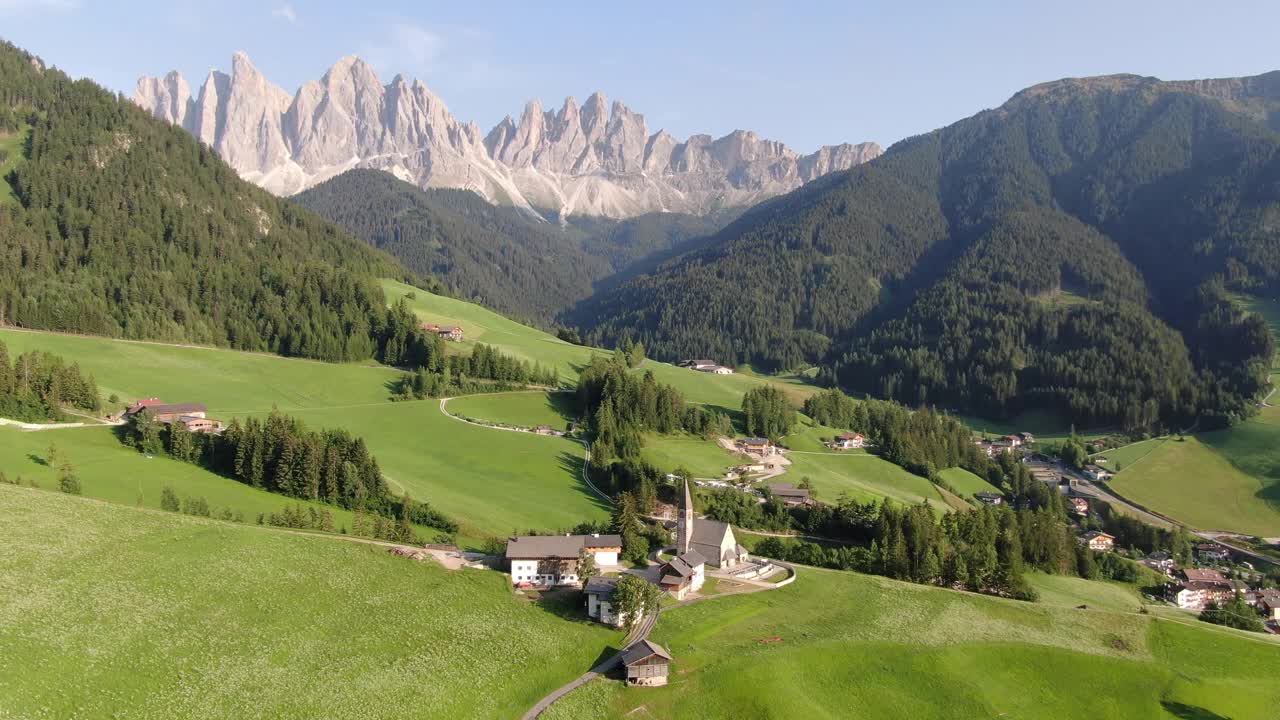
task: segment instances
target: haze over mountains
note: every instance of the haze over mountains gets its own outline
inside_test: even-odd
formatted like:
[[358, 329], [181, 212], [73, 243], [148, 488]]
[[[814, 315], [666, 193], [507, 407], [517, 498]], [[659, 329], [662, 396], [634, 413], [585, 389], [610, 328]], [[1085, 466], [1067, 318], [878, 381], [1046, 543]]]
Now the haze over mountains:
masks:
[[741, 129], [718, 139], [698, 134], [682, 142], [663, 131], [651, 132], [642, 115], [595, 92], [581, 107], [570, 97], [558, 111], [545, 110], [537, 99], [529, 103], [518, 121], [507, 117], [485, 135], [475, 122], [461, 123], [421, 80], [409, 81], [399, 74], [385, 86], [366, 62], [354, 56], [341, 59], [319, 80], [308, 82], [292, 97], [257, 70], [244, 52], [234, 54], [231, 73], [211, 71], [195, 94], [182, 74], [140, 78], [133, 100], [156, 116], [183, 127], [213, 148], [243, 177], [281, 196], [294, 194], [355, 167], [382, 169], [421, 187], [470, 189], [494, 203], [554, 211], [562, 215], [594, 215], [621, 219], [651, 212], [706, 213], [724, 208], [747, 206], [794, 189], [818, 177], [870, 160], [882, 152], [877, 143], [836, 144], [802, 156], [783, 144]]

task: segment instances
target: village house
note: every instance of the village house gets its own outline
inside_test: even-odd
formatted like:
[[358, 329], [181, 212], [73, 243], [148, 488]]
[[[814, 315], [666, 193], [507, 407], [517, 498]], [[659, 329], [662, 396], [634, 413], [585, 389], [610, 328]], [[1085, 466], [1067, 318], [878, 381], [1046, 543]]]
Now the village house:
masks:
[[443, 339], [455, 342], [460, 342], [464, 340], [465, 334], [462, 328], [457, 326], [442, 326], [430, 323], [419, 324], [419, 329], [425, 332], [434, 333]]
[[626, 619], [625, 614], [615, 613], [612, 603], [612, 597], [616, 588], [617, 579], [608, 577], [594, 576], [587, 579], [584, 585], [584, 593], [587, 599], [587, 608], [588, 616], [604, 624], [616, 627], [624, 626]]
[[765, 438], [744, 438], [737, 441], [738, 449], [743, 452], [763, 458], [773, 456], [778, 451], [769, 439]]
[[1022, 445], [1030, 445], [1035, 443], [1035, 438], [1032, 433], [1026, 432], [1021, 432], [1016, 434], [1020, 441]]
[[1114, 548], [1115, 537], [1097, 530], [1087, 532], [1079, 537], [1079, 543], [1086, 545], [1091, 551], [1106, 552], [1111, 552]]
[[1019, 435], [1013, 434], [1002, 436], [1001, 441], [1010, 448], [1016, 448], [1022, 445], [1022, 439]]
[[752, 463], [738, 466], [733, 469], [739, 477], [744, 477], [749, 474], [756, 474], [765, 472], [769, 467], [761, 463]]
[[1176, 563], [1172, 557], [1168, 552], [1158, 551], [1147, 555], [1140, 563], [1152, 569], [1170, 576], [1176, 568]]
[[831, 449], [839, 450], [862, 449], [865, 445], [865, 436], [859, 433], [850, 432], [846, 432], [835, 438], [835, 439], [830, 445]]
[[1078, 515], [1087, 516], [1089, 512], [1089, 503], [1087, 499], [1082, 497], [1070, 497], [1068, 501], [1073, 511]]
[[184, 415], [176, 419], [175, 422], [179, 422], [186, 426], [187, 430], [194, 433], [206, 433], [217, 434], [222, 432], [224, 428], [220, 421], [203, 417]]
[[1220, 545], [1213, 543], [1201, 543], [1196, 546], [1195, 551], [1196, 557], [1200, 562], [1209, 563], [1219, 563], [1227, 561], [1230, 556], [1230, 551], [1226, 548]]
[[746, 549], [737, 543], [731, 526], [726, 523], [705, 519], [697, 519], [688, 483], [686, 480], [677, 518], [677, 555], [684, 555], [694, 550], [705, 560], [705, 564], [713, 568], [722, 569], [732, 568], [749, 560], [749, 555]]
[[705, 581], [705, 558], [696, 550], [690, 550], [675, 557], [660, 567], [658, 575], [659, 579], [658, 584], [660, 588], [669, 593], [677, 600], [684, 600], [690, 593], [694, 593], [701, 589]]
[[1280, 590], [1270, 589], [1264, 589], [1256, 593], [1256, 597], [1255, 606], [1263, 612], [1268, 620], [1275, 621], [1280, 621]]
[[980, 502], [989, 505], [995, 506], [1003, 504], [1004, 499], [1002, 494], [993, 492], [979, 492], [974, 494], [974, 498]]
[[635, 643], [621, 652], [621, 660], [625, 670], [626, 684], [633, 686], [643, 686], [654, 687], [667, 685], [669, 664], [673, 659], [664, 648], [646, 639]]
[[1171, 587], [1171, 592], [1174, 603], [1180, 608], [1194, 610], [1202, 610], [1211, 602], [1220, 605], [1230, 600], [1234, 592], [1232, 584], [1216, 570], [1189, 568], [1183, 570], [1184, 582]]
[[1092, 480], [1095, 481], [1103, 481], [1109, 479], [1114, 474], [1095, 464], [1090, 464], [1084, 468], [1084, 474]]
[[788, 483], [768, 483], [768, 489], [770, 494], [782, 501], [786, 506], [793, 506], [808, 505], [812, 503], [811, 495], [808, 489], [800, 488]]
[[698, 371], [718, 375], [729, 375], [734, 374], [734, 370], [725, 366], [716, 364], [709, 367], [705, 367], [697, 368]]
[[623, 549], [620, 535], [586, 535], [521, 536], [510, 538], [507, 545], [505, 557], [509, 564], [513, 584], [520, 586], [527, 585], [546, 587], [579, 583], [577, 568], [578, 559], [584, 551], [592, 554], [597, 567], [610, 567], [618, 565], [618, 556]]
[[715, 361], [708, 359], [691, 359], [680, 362], [679, 366], [682, 367], [699, 371], [706, 371], [713, 368], [720, 367]]

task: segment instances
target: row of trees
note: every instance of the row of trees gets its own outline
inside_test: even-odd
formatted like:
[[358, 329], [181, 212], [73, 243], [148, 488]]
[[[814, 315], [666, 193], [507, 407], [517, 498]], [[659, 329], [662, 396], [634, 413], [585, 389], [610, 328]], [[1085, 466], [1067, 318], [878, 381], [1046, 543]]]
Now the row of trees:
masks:
[[445, 355], [442, 340], [431, 332], [425, 347], [430, 350], [415, 371], [401, 377], [393, 394], [393, 400], [422, 399], [485, 392], [496, 392], [536, 385], [554, 387], [559, 383], [559, 376], [555, 370], [509, 356], [490, 346], [478, 343], [469, 354]]
[[160, 424], [145, 410], [122, 429], [124, 442], [150, 454], [167, 454], [179, 460], [196, 463], [247, 484], [287, 496], [332, 504], [391, 518], [403, 516], [411, 523], [434, 527], [448, 533], [457, 532], [457, 524], [425, 504], [391, 494], [376, 460], [369, 452], [363, 440], [343, 430], [309, 431], [301, 421], [273, 410], [264, 421], [252, 418], [242, 422], [235, 418], [222, 434], [192, 433], [181, 423]]
[[6, 345], [0, 340], [0, 417], [26, 421], [57, 420], [64, 419], [63, 408], [67, 406], [90, 412], [97, 411], [100, 407], [97, 385], [93, 377], [82, 372], [77, 364], [68, 365], [57, 355], [40, 351], [31, 351], [21, 354], [11, 363]]

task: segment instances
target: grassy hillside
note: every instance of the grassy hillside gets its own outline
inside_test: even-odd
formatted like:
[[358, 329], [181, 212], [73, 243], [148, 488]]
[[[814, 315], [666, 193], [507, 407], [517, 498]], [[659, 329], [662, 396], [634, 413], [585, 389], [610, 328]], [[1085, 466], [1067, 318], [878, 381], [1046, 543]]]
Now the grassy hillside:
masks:
[[452, 399], [449, 403], [449, 410], [452, 414], [496, 422], [531, 427], [546, 425], [562, 430], [575, 418], [572, 393], [512, 392], [466, 396]]
[[819, 500], [831, 502], [845, 494], [860, 501], [878, 501], [883, 496], [906, 503], [915, 504], [927, 500], [940, 508], [944, 506], [944, 501], [937, 488], [928, 480], [910, 473], [900, 467], [873, 455], [861, 454], [811, 454], [791, 453], [792, 464], [780, 481], [797, 482], [808, 476]]
[[[462, 523], [465, 537], [508, 533], [517, 528], [553, 529], [607, 516], [605, 508], [580, 480], [581, 447], [569, 440], [497, 431], [463, 423], [440, 414], [437, 400], [391, 403], [386, 383], [396, 377], [395, 371], [354, 365], [338, 365], [222, 350], [175, 347], [95, 338], [0, 330], [0, 336], [14, 353], [40, 347], [73, 359], [96, 376], [103, 393], [117, 393], [122, 400], [155, 396], [171, 402], [205, 402], [212, 416], [227, 420], [232, 417], [267, 413], [274, 407], [303, 419], [312, 427], [343, 427], [364, 438], [394, 487], [409, 491], [415, 499], [426, 500]], [[104, 482], [129, 488], [110, 491], [133, 504], [135, 482], [126, 471], [137, 455], [121, 447], [104, 471]], [[11, 474], [31, 464], [16, 452], [18, 465], [0, 468]], [[38, 441], [43, 449], [51, 439], [43, 435]]]
[[241, 718], [388, 717], [461, 718], [515, 717], [549, 690], [573, 678], [619, 637], [595, 624], [568, 621], [541, 607], [516, 602], [500, 574], [484, 571], [446, 571], [435, 564], [392, 557], [382, 548], [150, 512], [28, 489], [0, 485], [0, 585], [0, 717]]
[[1028, 604], [899, 583], [875, 577], [805, 569], [796, 583], [778, 591], [700, 603], [665, 613], [653, 637], [675, 655], [671, 685], [657, 689], [629, 689], [614, 681], [598, 681], [569, 695], [550, 717], [743, 718], [1088, 718], [1268, 718], [1280, 697], [1272, 670], [1280, 655], [1280, 644], [1204, 626], [1187, 625], [1134, 614], [1077, 610], [1046, 604]]
[[[424, 322], [458, 325], [464, 329], [467, 340], [457, 346], [464, 351], [478, 342], [497, 347], [509, 355], [555, 368], [559, 372], [563, 382], [572, 383], [592, 357], [609, 351], [567, 343], [539, 330], [523, 325], [477, 305], [425, 292], [396, 281], [384, 280], [381, 287], [391, 301], [413, 294], [409, 304]], [[799, 402], [805, 396], [817, 390], [797, 377], [763, 378], [741, 374], [722, 376], [711, 375], [652, 361], [646, 361], [641, 369], [653, 371], [660, 382], [673, 385], [682, 391], [688, 400], [736, 410], [740, 407], [743, 394], [751, 388], [766, 382], [776, 382]]]
[[974, 493], [983, 492], [1000, 492], [1000, 490], [972, 472], [959, 467], [949, 468], [939, 471], [939, 475], [958, 493], [969, 499]]

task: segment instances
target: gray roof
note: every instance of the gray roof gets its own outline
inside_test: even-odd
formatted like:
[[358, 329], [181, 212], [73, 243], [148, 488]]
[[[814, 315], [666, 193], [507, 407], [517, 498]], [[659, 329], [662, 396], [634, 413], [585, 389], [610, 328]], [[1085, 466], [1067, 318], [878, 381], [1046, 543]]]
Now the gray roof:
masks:
[[170, 415], [187, 414], [199, 412], [207, 412], [206, 405], [199, 403], [182, 403], [180, 404], [171, 404], [153, 405], [141, 408], [139, 412], [148, 412], [154, 415]]
[[601, 548], [616, 547], [621, 548], [622, 543], [620, 535], [574, 535], [568, 536], [557, 535], [553, 536], [523, 536], [511, 538], [508, 542], [506, 552], [506, 559], [538, 559], [542, 558], [563, 559], [576, 559], [584, 548]]
[[723, 522], [706, 519], [694, 519], [691, 543], [709, 545], [719, 548], [724, 537], [729, 530], [729, 525]]
[[689, 577], [695, 574], [697, 565], [705, 565], [706, 560], [697, 550], [690, 550], [685, 553], [673, 559], [667, 564], [667, 568], [673, 573], [681, 577]]
[[628, 666], [636, 663], [655, 655], [659, 656], [669, 661], [673, 659], [666, 650], [655, 643], [646, 639], [635, 643], [625, 649], [621, 655], [623, 664]]
[[806, 498], [811, 494], [809, 490], [796, 487], [788, 483], [768, 483], [768, 489], [772, 494], [784, 497], [795, 497]]
[[609, 577], [597, 576], [593, 576], [588, 579], [584, 587], [584, 592], [588, 594], [599, 595], [606, 599], [611, 596], [616, 588], [617, 579]]

